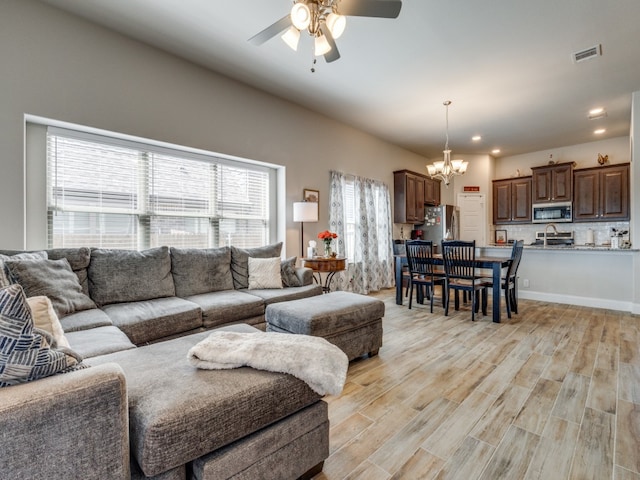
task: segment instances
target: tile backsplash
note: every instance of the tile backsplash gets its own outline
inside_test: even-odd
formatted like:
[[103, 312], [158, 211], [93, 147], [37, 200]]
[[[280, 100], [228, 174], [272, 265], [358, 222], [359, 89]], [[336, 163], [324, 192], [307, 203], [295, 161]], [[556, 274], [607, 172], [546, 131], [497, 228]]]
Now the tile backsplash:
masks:
[[[584, 245], [587, 240], [587, 233], [589, 229], [593, 230], [593, 236], [595, 245], [601, 245], [605, 242], [609, 242], [612, 232], [612, 228], [619, 230], [629, 230], [629, 222], [590, 222], [586, 223], [556, 223], [559, 232], [573, 231], [574, 235], [574, 243], [577, 245]], [[525, 224], [521, 225], [493, 225], [489, 243], [493, 243], [495, 236], [495, 230], [507, 230], [507, 240], [524, 240], [525, 245], [535, 241], [536, 232], [543, 232], [546, 224]]]

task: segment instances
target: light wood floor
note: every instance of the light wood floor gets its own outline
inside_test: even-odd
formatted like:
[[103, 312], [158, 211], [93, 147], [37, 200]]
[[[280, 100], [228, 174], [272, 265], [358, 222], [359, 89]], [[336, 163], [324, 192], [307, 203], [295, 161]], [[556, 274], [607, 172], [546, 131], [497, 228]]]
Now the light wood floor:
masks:
[[396, 306], [394, 291], [388, 290], [374, 296], [385, 301], [384, 342], [378, 357], [351, 362], [344, 392], [338, 397], [327, 397], [331, 425], [330, 454], [316, 480], [337, 479], [553, 479], [640, 479], [640, 316], [584, 307], [520, 300], [520, 313], [498, 325], [491, 322], [491, 312], [472, 323], [468, 306], [444, 318], [442, 306], [434, 306], [434, 314], [430, 314], [428, 305]]

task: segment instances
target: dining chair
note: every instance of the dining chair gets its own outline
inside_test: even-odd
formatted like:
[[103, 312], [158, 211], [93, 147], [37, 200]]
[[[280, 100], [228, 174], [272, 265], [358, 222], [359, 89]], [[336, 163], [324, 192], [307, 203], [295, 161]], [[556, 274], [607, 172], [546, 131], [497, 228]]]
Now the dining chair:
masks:
[[[505, 292], [505, 301], [508, 318], [511, 318], [511, 312], [518, 313], [517, 277], [517, 273], [523, 251], [524, 242], [522, 239], [514, 242], [512, 249], [510, 261], [505, 274], [501, 279], [500, 286]], [[484, 279], [493, 287], [493, 282], [491, 278]]]
[[427, 298], [430, 298], [430, 312], [433, 313], [434, 291], [435, 285], [441, 285], [443, 306], [445, 305], [446, 294], [446, 290], [445, 286], [446, 280], [443, 274], [434, 269], [433, 256], [433, 242], [421, 240], [406, 241], [406, 252], [409, 269], [410, 279], [409, 310], [412, 306], [413, 292], [414, 285], [421, 289], [426, 289]]
[[[394, 255], [402, 255], [406, 256], [406, 251], [405, 240], [397, 239], [393, 241], [393, 251]], [[402, 281], [404, 286], [406, 283], [405, 297], [407, 297], [409, 293], [410, 287], [410, 275], [408, 265], [404, 264], [402, 267]]]
[[476, 270], [475, 253], [475, 241], [467, 241], [453, 240], [453, 241], [442, 241], [442, 251], [444, 267], [446, 278], [447, 299], [445, 307], [445, 316], [448, 315], [450, 294], [449, 290], [453, 289], [455, 293], [455, 310], [459, 310], [459, 291], [468, 292], [470, 295], [472, 315], [472, 321], [475, 321], [475, 314], [478, 309], [478, 293], [480, 292], [482, 296], [482, 313], [486, 316], [487, 308], [487, 289], [490, 284], [486, 278], [479, 277]]

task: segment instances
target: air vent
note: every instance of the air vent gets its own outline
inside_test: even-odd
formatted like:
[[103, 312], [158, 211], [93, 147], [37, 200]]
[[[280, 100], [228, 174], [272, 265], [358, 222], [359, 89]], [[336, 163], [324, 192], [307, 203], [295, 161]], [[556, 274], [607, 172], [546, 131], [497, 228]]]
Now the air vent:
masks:
[[573, 53], [573, 62], [577, 63], [598, 57], [602, 54], [601, 47], [600, 43], [597, 45], [589, 48], [578, 52]]

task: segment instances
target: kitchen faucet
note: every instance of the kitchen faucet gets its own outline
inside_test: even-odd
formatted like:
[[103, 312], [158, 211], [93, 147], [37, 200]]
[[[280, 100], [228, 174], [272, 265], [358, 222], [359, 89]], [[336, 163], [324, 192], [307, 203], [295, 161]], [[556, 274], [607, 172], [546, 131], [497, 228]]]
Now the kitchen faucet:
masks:
[[548, 223], [550, 224], [546, 224], [544, 232], [544, 240], [543, 247], [547, 248], [547, 236], [549, 227], [553, 228], [554, 231], [557, 235], [558, 233], [558, 232], [556, 224], [552, 223]]

